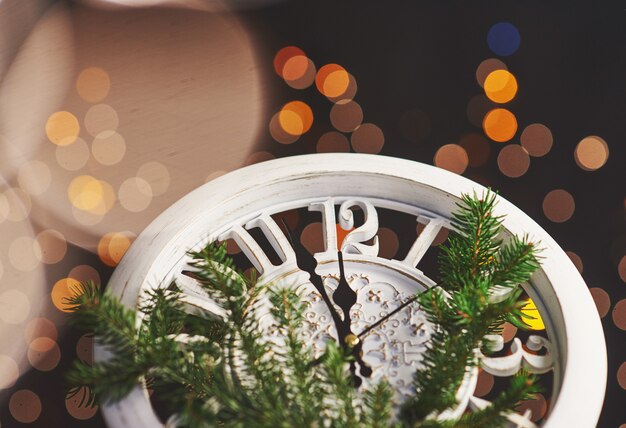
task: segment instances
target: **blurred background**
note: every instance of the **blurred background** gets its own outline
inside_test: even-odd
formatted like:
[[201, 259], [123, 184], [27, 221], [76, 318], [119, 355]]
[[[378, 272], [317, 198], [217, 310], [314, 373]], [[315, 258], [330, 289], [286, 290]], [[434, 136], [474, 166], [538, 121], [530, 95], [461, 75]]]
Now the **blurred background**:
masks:
[[[317, 152], [377, 153], [433, 164], [492, 187], [538, 222], [566, 251], [588, 285], [601, 316], [608, 347], [609, 363], [606, 397], [599, 427], [626, 427], [626, 340], [626, 139], [623, 114], [626, 109], [626, 4], [616, 1], [594, 2], [491, 1], [457, 2], [396, 1], [160, 0], [0, 0], [0, 427], [41, 426], [103, 427], [99, 410], [80, 408], [76, 399], [66, 400], [63, 373], [75, 358], [91, 359], [91, 339], [68, 328], [63, 300], [72, 285], [88, 279], [104, 284], [135, 237], [164, 209], [197, 186], [238, 167], [278, 157]], [[536, 420], [541, 421], [547, 409], [546, 400], [534, 404]]]

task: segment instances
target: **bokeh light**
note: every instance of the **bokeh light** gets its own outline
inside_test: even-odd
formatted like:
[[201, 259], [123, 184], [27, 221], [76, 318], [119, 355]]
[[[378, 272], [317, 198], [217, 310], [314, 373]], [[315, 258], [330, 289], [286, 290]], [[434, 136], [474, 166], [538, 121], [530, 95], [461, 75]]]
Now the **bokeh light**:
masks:
[[547, 402], [543, 394], [537, 392], [532, 399], [521, 401], [515, 408], [516, 411], [522, 414], [528, 410], [530, 410], [531, 414], [530, 419], [534, 422], [538, 421], [544, 417], [547, 411]]
[[275, 72], [282, 78], [284, 78], [283, 74], [283, 70], [287, 61], [293, 57], [298, 56], [306, 56], [303, 50], [297, 47], [293, 46], [288, 46], [279, 50], [275, 55], [273, 63]]
[[123, 158], [126, 152], [126, 142], [122, 135], [114, 131], [102, 131], [94, 139], [92, 145], [92, 153], [95, 159], [101, 164], [109, 166], [119, 163]]
[[286, 84], [295, 89], [304, 89], [312, 85], [315, 80], [316, 72], [316, 67], [312, 60], [303, 55], [295, 55], [287, 60], [283, 68], [283, 77]]
[[74, 178], [69, 184], [67, 194], [70, 202], [77, 210], [88, 212], [97, 216], [101, 216], [109, 211], [112, 207], [115, 201], [115, 193], [111, 185], [103, 180], [99, 180], [89, 175], [82, 175]]
[[52, 302], [56, 308], [63, 312], [70, 312], [70, 310], [65, 300], [70, 297], [77, 293], [80, 288], [80, 282], [72, 278], [62, 278], [55, 283], [53, 287], [51, 292], [51, 296]]
[[11, 388], [15, 383], [19, 377], [19, 368], [17, 364], [14, 359], [6, 355], [0, 354], [0, 390], [5, 389]]
[[288, 133], [283, 129], [279, 120], [280, 112], [274, 115], [270, 121], [269, 126], [269, 132], [273, 139], [279, 143], [284, 144], [289, 144], [293, 143], [299, 139], [300, 135], [293, 135]]
[[76, 344], [76, 355], [80, 360], [89, 364], [93, 363], [94, 350], [94, 346], [93, 335], [88, 334], [80, 337]]
[[626, 299], [622, 299], [616, 303], [613, 309], [612, 316], [613, 321], [616, 326], [617, 327], [622, 330], [626, 330]]
[[521, 312], [525, 315], [533, 318], [523, 318], [522, 321], [526, 324], [533, 330], [544, 330], [545, 326], [540, 315], [538, 310], [535, 304], [532, 299], [528, 299], [527, 303], [521, 308]]
[[398, 236], [395, 231], [389, 228], [385, 227], [380, 227], [377, 234], [380, 243], [379, 252], [380, 257], [391, 259], [395, 256], [399, 248], [399, 240]]
[[102, 262], [109, 266], [113, 267], [117, 266], [130, 246], [135, 237], [135, 235], [129, 232], [111, 232], [104, 235], [100, 240], [97, 247], [97, 252]]
[[535, 123], [525, 127], [520, 137], [521, 144], [526, 150], [530, 156], [539, 157], [546, 155], [551, 150], [553, 142], [553, 137], [549, 127], [539, 123]]
[[610, 297], [606, 291], [598, 287], [594, 287], [589, 289], [598, 311], [599, 317], [603, 318], [606, 316], [610, 308], [611, 300], [610, 302]]
[[335, 97], [327, 97], [331, 102], [336, 103], [343, 101], [348, 101], [353, 99], [356, 95], [358, 89], [356, 80], [352, 74], [348, 73], [348, 85], [345, 91], [341, 94]]
[[580, 168], [587, 171], [593, 171], [599, 169], [607, 162], [609, 155], [609, 151], [608, 144], [601, 138], [597, 136], [590, 136], [581, 140], [577, 145], [574, 152], [575, 161]]
[[40, 371], [49, 371], [54, 369], [58, 364], [61, 357], [61, 353], [58, 345], [55, 340], [47, 337], [40, 337], [33, 340], [29, 345], [27, 357], [31, 365], [36, 369]]
[[476, 133], [471, 133], [462, 136], [459, 141], [459, 145], [467, 152], [469, 166], [474, 167], [479, 167], [484, 165], [488, 162], [491, 150], [489, 142], [484, 136]]
[[65, 111], [59, 111], [52, 114], [48, 119], [45, 126], [46, 135], [52, 143], [63, 146], [71, 144], [75, 141], [79, 134], [80, 130], [80, 126], [77, 118], [72, 113]]
[[332, 98], [340, 97], [347, 91], [350, 81], [349, 73], [341, 66], [337, 64], [327, 64], [320, 68], [315, 78], [316, 86], [319, 92], [327, 97]]
[[512, 100], [516, 95], [518, 88], [517, 81], [514, 75], [507, 70], [495, 70], [488, 75], [484, 82], [484, 88], [486, 96], [491, 100], [497, 103], [506, 103]]
[[504, 322], [506, 323], [503, 323], [501, 327], [502, 327], [501, 336], [502, 336], [505, 343], [507, 343], [511, 341], [516, 336], [518, 329], [517, 327], [512, 324], [508, 322]]
[[440, 147], [435, 154], [434, 159], [434, 164], [439, 167], [458, 174], [462, 174], [466, 169], [469, 163], [469, 158], [464, 148], [456, 144], [447, 144]]
[[322, 135], [317, 142], [316, 149], [318, 153], [341, 152], [350, 152], [350, 143], [345, 135], [335, 131], [331, 131]]
[[171, 180], [168, 168], [160, 162], [150, 161], [141, 165], [137, 172], [137, 177], [146, 181], [150, 186], [152, 190], [152, 194], [156, 196], [164, 194], [168, 189]]
[[492, 389], [494, 385], [494, 376], [484, 370], [480, 369], [479, 368], [479, 372], [476, 385], [476, 388], [473, 395], [477, 397], [482, 397], [488, 394]]
[[8, 249], [8, 256], [12, 266], [19, 271], [27, 272], [32, 271], [39, 266], [39, 260], [34, 240], [28, 236], [21, 236], [12, 241]]
[[73, 267], [68, 274], [68, 277], [76, 280], [80, 282], [92, 281], [96, 284], [100, 284], [101, 280], [98, 271], [92, 266], [83, 264]]
[[338, 102], [331, 108], [330, 115], [330, 120], [332, 124], [338, 131], [347, 132], [351, 132], [361, 125], [363, 118], [363, 112], [361, 106], [354, 101]]
[[322, 223], [318, 222], [313, 222], [304, 227], [302, 231], [300, 236], [300, 240], [303, 246], [307, 249], [309, 253], [313, 254], [317, 252], [324, 251], [323, 234]]
[[35, 244], [35, 255], [42, 263], [49, 264], [53, 264], [57, 263], [63, 259], [67, 250], [67, 243], [62, 233], [52, 229], [46, 229], [37, 234], [34, 244]]
[[513, 113], [505, 109], [497, 108], [488, 112], [485, 116], [482, 124], [484, 132], [488, 137], [497, 142], [505, 142], [511, 140], [514, 136], [517, 130], [517, 121]]
[[88, 145], [83, 139], [79, 137], [72, 144], [65, 146], [57, 146], [55, 152], [55, 156], [58, 163], [63, 169], [70, 171], [75, 171], [85, 166], [90, 156], [90, 150]]
[[623, 256], [619, 262], [618, 265], [618, 274], [622, 281], [626, 283], [626, 256]]
[[363, 123], [352, 133], [351, 142], [353, 149], [358, 153], [363, 153], [376, 154], [381, 152], [385, 140], [383, 132], [378, 126], [371, 123]]
[[550, 220], [556, 223], [561, 223], [570, 219], [574, 213], [575, 207], [575, 202], [573, 196], [565, 190], [561, 189], [556, 189], [549, 192], [544, 198], [542, 206], [545, 216]]
[[507, 56], [511, 55], [517, 51], [519, 47], [521, 39], [518, 29], [513, 24], [506, 22], [501, 22], [492, 26], [488, 32], [487, 37], [487, 42], [490, 49], [496, 54], [502, 56]]
[[583, 263], [581, 258], [575, 252], [571, 251], [566, 251], [566, 253], [578, 271], [582, 274], [583, 272]]
[[45, 192], [50, 187], [51, 181], [51, 172], [49, 167], [43, 162], [36, 160], [26, 162], [20, 166], [18, 174], [18, 183], [21, 189], [31, 195], [39, 195]]
[[41, 317], [37, 317], [29, 321], [24, 330], [24, 338], [27, 344], [29, 344], [34, 340], [41, 337], [46, 337], [56, 341], [58, 337], [58, 332], [56, 327], [53, 322], [46, 318]]
[[620, 366], [617, 372], [617, 380], [619, 385], [622, 389], [626, 390], [626, 362], [623, 362]]
[[92, 407], [81, 405], [81, 402], [83, 398], [82, 394], [88, 394], [88, 391], [84, 390], [73, 396], [65, 398], [65, 406], [68, 413], [74, 418], [80, 420], [87, 420], [93, 417], [98, 411], [99, 406], [95, 405]]
[[9, 410], [14, 419], [22, 423], [32, 423], [38, 419], [42, 410], [42, 405], [39, 396], [32, 391], [27, 389], [22, 389], [13, 393], [9, 401]]
[[127, 210], [131, 212], [140, 212], [146, 209], [150, 204], [153, 198], [152, 189], [149, 183], [143, 179], [138, 177], [132, 177], [123, 181], [118, 191], [118, 198], [121, 205]]
[[490, 58], [481, 62], [477, 68], [476, 73], [476, 79], [480, 87], [484, 87], [485, 80], [490, 73], [497, 70], [508, 70], [507, 66], [503, 62], [498, 59], [494, 58]]
[[279, 113], [278, 120], [281, 127], [285, 132], [291, 135], [298, 136], [304, 134], [311, 128], [313, 121], [313, 113], [310, 107], [305, 103], [301, 101], [293, 101], [284, 105]]
[[99, 224], [104, 218], [104, 214], [100, 214], [95, 212], [91, 212], [85, 211], [79, 209], [72, 205], [71, 211], [72, 209], [72, 215], [75, 221], [79, 224], [85, 226], [93, 226]]
[[76, 88], [80, 97], [87, 102], [94, 103], [101, 101], [108, 95], [111, 85], [110, 78], [107, 72], [101, 68], [97, 67], [90, 67], [81, 71], [76, 81]]
[[530, 165], [530, 159], [528, 153], [522, 146], [515, 144], [509, 144], [501, 149], [498, 155], [497, 162], [500, 171], [505, 175], [512, 178], [516, 178], [521, 176], [526, 173]]
[[119, 124], [119, 118], [115, 109], [109, 105], [105, 104], [98, 104], [89, 108], [84, 119], [85, 128], [90, 135], [95, 136], [105, 131], [112, 131], [116, 130]]
[[0, 320], [6, 323], [15, 325], [23, 323], [28, 317], [30, 313], [31, 307], [28, 296], [19, 290], [13, 289], [9, 289], [0, 292]]

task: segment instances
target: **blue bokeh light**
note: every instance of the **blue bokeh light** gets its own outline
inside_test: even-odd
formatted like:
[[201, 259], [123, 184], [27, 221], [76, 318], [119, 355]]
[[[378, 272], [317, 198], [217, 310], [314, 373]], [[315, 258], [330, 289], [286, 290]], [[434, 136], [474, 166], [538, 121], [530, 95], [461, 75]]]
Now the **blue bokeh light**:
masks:
[[502, 22], [496, 24], [491, 27], [487, 35], [487, 40], [489, 48], [496, 54], [502, 56], [508, 56], [516, 52], [519, 47], [521, 39], [518, 29], [513, 24], [506, 22]]

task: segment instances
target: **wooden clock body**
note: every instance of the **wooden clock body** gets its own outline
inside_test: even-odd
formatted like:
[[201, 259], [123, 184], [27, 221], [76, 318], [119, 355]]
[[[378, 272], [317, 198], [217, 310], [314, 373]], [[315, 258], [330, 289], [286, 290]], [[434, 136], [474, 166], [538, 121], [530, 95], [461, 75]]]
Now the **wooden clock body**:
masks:
[[[461, 194], [482, 194], [486, 189], [462, 177], [440, 169], [406, 160], [380, 156], [356, 154], [317, 154], [278, 159], [240, 169], [201, 186], [177, 202], [157, 218], [135, 241], [111, 278], [109, 289], [130, 307], [135, 307], [142, 293], [152, 288], [167, 286], [174, 280], [182, 286], [187, 304], [219, 314], [219, 309], [182, 273], [188, 261], [187, 250], [200, 248], [209, 241], [234, 239], [261, 275], [259, 281], [299, 285], [301, 295], [310, 303], [308, 316], [310, 342], [320, 353], [325, 339], [333, 336], [333, 325], [308, 280], [308, 274], [299, 269], [293, 248], [272, 215], [301, 207], [320, 212], [325, 250], [315, 254], [317, 271], [331, 291], [337, 274], [337, 240], [335, 223], [352, 230], [341, 243], [350, 284], [357, 291], [358, 299], [352, 320], [353, 330], [359, 331], [396, 307], [410, 295], [436, 284], [419, 270], [419, 263], [440, 229], [447, 226]], [[554, 374], [551, 408], [545, 427], [595, 427], [602, 406], [606, 377], [606, 350], [600, 321], [593, 301], [581, 277], [567, 256], [551, 237], [530, 218], [503, 198], [497, 197], [496, 213], [504, 216], [505, 234], [527, 235], [543, 246], [541, 268], [524, 287], [540, 310], [550, 341], [533, 335], [525, 345], [532, 350], [546, 349], [545, 356], [528, 353], [515, 338], [509, 357], [483, 360], [483, 368], [494, 375], [511, 375], [521, 367], [540, 373], [552, 370]], [[364, 360], [374, 367], [373, 381], [386, 376], [400, 396], [409, 393], [410, 375], [419, 362], [430, 328], [415, 308], [407, 307], [398, 317], [391, 319], [364, 342]], [[379, 256], [376, 237], [378, 229], [377, 209], [393, 210], [411, 215], [425, 226], [407, 253], [391, 260]], [[162, 425], [151, 406], [146, 391], [138, 387], [120, 403], [102, 407], [107, 424], [113, 427], [153, 427]], [[478, 408], [489, 403], [473, 395], [476, 373], [469, 371], [458, 394], [459, 404], [441, 417], [456, 417], [468, 407]], [[273, 264], [248, 231], [258, 227], [281, 260]], [[515, 415], [510, 418], [511, 426], [534, 427], [527, 417]], [[355, 225], [350, 214], [356, 206], [364, 213], [363, 223]], [[106, 358], [106, 352], [97, 348], [96, 358]]]

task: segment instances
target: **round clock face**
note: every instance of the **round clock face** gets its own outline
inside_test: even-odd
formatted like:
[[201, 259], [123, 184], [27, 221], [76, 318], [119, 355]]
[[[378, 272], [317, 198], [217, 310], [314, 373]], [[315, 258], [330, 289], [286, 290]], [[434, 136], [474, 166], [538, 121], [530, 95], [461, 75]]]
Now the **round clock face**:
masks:
[[[406, 304], [417, 293], [425, 289], [415, 278], [399, 277], [392, 269], [346, 259], [347, 282], [356, 295], [356, 301], [350, 311], [350, 327], [362, 344], [363, 363], [372, 369], [372, 374], [368, 377], [361, 376], [364, 388], [385, 378], [395, 390], [397, 403], [414, 392], [411, 386], [412, 375], [420, 365], [423, 352], [429, 339], [432, 327], [416, 303]], [[309, 284], [302, 287], [301, 296], [307, 303], [304, 332], [305, 342], [311, 344], [314, 357], [318, 358], [323, 352], [328, 341], [336, 341], [338, 336], [337, 328], [320, 293]], [[324, 269], [321, 274], [328, 295], [332, 295], [338, 287], [339, 281], [338, 272]]]
[[[233, 255], [241, 267], [249, 266], [258, 272], [258, 281], [278, 287], [293, 286], [306, 304], [304, 334], [315, 358], [321, 354], [328, 339], [351, 345], [356, 360], [350, 369], [363, 386], [385, 377], [394, 387], [397, 400], [410, 393], [412, 374], [420, 365], [432, 328], [411, 296], [436, 285], [425, 268], [434, 251], [431, 246], [440, 232], [446, 228], [461, 194], [480, 194], [487, 189], [454, 174], [414, 162], [378, 156], [346, 154], [329, 154], [292, 157], [258, 164], [227, 174], [197, 189], [164, 212], [138, 237], [116, 270], [107, 287], [127, 305], [134, 308], [144, 291], [176, 282], [190, 310], [204, 310], [220, 316], [226, 316], [189, 274], [189, 250], [199, 250], [209, 242], [223, 241], [242, 253]], [[552, 406], [546, 426], [593, 426], [599, 414], [606, 376], [605, 349], [599, 319], [592, 300], [582, 279], [563, 251], [536, 223], [501, 197], [497, 199], [496, 215], [504, 215], [504, 234], [529, 235], [532, 240], [542, 242], [542, 267], [524, 287], [537, 306], [546, 325], [547, 338], [558, 338], [553, 343], [545, 337], [530, 336], [525, 347], [517, 337], [497, 357], [481, 359], [483, 370], [495, 376], [510, 376], [522, 367], [536, 373], [553, 373]], [[118, 404], [103, 406], [103, 414], [111, 427], [151, 427], [160, 423], [144, 391], [139, 388]], [[476, 376], [469, 373], [457, 395], [459, 405], [445, 414], [449, 417], [459, 416], [464, 410], [484, 408], [489, 402], [475, 394]], [[391, 255], [385, 247], [381, 226], [394, 229], [404, 243]], [[308, 245], [302, 233], [306, 222], [317, 221], [319, 245]], [[519, 426], [533, 427], [529, 414], [507, 416]], [[301, 218], [299, 226], [287, 226], [284, 215], [296, 211]], [[269, 318], [260, 316], [260, 326], [272, 335]], [[571, 339], [572, 331], [587, 338], [583, 341]], [[583, 369], [595, 375], [582, 377], [575, 374]], [[96, 358], [106, 358], [96, 350]], [[584, 401], [578, 394], [585, 389]]]
[[[407, 396], [414, 393], [412, 386], [412, 375], [419, 366], [433, 327], [415, 301], [415, 296], [433, 286], [435, 282], [416, 267], [445, 223], [444, 219], [421, 215], [414, 218], [425, 226], [401, 261], [380, 256], [378, 209], [366, 198], [325, 198], [312, 201], [288, 212], [298, 216], [321, 220], [318, 240], [324, 249], [316, 252], [300, 243], [300, 228], [291, 231], [286, 223], [279, 223], [284, 213], [266, 209], [248, 214], [215, 236], [243, 253], [238, 258], [242, 270], [251, 265], [256, 271], [259, 283], [275, 287], [289, 286], [294, 288], [306, 305], [303, 335], [306, 343], [310, 344], [313, 359], [320, 357], [329, 341], [357, 346], [355, 353], [357, 360], [353, 370], [357, 382], [364, 387], [385, 379], [393, 386], [398, 404]], [[193, 307], [220, 315], [209, 297], [184, 269], [176, 282], [186, 294], [183, 298]], [[260, 316], [260, 323], [269, 337], [273, 336], [271, 316]]]

